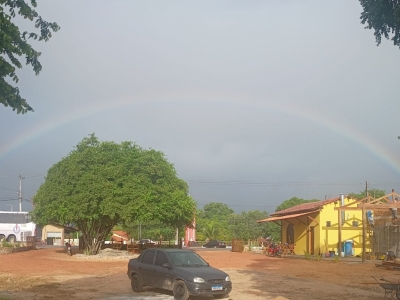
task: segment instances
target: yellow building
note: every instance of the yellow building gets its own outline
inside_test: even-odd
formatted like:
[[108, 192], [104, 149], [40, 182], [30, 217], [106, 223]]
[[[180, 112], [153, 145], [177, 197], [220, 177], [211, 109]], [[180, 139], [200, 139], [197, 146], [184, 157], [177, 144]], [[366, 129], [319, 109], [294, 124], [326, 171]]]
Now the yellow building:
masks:
[[[349, 198], [342, 195], [339, 197], [320, 201], [301, 204], [272, 214], [270, 218], [257, 222], [269, 222], [273, 221], [281, 226], [281, 243], [293, 245], [295, 254], [326, 254], [330, 252], [347, 256], [357, 255], [362, 253], [362, 238], [363, 234], [362, 221], [362, 210], [338, 210], [339, 206], [357, 207], [357, 203], [353, 205], [354, 199]], [[366, 243], [366, 251], [370, 251], [371, 246], [367, 236]]]

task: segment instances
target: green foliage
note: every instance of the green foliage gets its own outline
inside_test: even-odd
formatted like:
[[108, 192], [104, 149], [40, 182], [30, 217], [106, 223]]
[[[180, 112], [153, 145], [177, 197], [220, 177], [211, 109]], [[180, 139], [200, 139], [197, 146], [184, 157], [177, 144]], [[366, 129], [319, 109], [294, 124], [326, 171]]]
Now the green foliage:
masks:
[[204, 210], [198, 210], [196, 214], [196, 220], [197, 240], [216, 239], [227, 241], [232, 239], [232, 235], [228, 227], [228, 221], [231, 216], [234, 215], [234, 211], [227, 205], [222, 203], [212, 202], [204, 206]]
[[334, 263], [338, 263], [340, 260], [340, 255], [334, 255], [333, 260]]
[[319, 262], [321, 261], [323, 254], [322, 253], [318, 253], [315, 257], [316, 261]]
[[7, 240], [6, 239], [2, 239], [0, 243], [0, 246], [6, 248], [17, 248], [21, 247], [22, 244], [19, 242], [7, 242]]
[[260, 211], [256, 210], [235, 214], [233, 210], [228, 205], [221, 203], [211, 203], [204, 206], [204, 210], [198, 210], [196, 216], [197, 241], [202, 241], [208, 239], [216, 239], [228, 241], [234, 238], [246, 240], [270, 236], [275, 240], [280, 240], [280, 228], [277, 224], [269, 222], [267, 223], [257, 223], [258, 220], [268, 218], [269, 214], [265, 211]]
[[204, 213], [204, 218], [209, 219], [223, 220], [227, 220], [234, 212], [228, 205], [221, 203], [212, 202], [210, 203], [205, 205], [203, 209]]
[[270, 222], [260, 223], [256, 221], [268, 218], [269, 214], [265, 211], [262, 212], [257, 210], [252, 210], [254, 211], [243, 212], [240, 214], [232, 215], [229, 221], [230, 228], [233, 238], [241, 239], [245, 240], [252, 239], [256, 239], [260, 237], [264, 237], [269, 236]]
[[142, 223], [153, 221], [179, 228], [190, 224], [194, 217], [196, 206], [195, 202], [188, 195], [188, 186], [183, 180], [179, 179], [173, 166], [165, 158], [163, 153], [151, 149], [146, 150], [130, 142], [123, 142], [119, 144], [112, 142], [100, 142], [93, 133], [88, 138], [84, 138], [69, 155], [51, 167], [48, 172], [45, 182], [40, 187], [33, 200], [35, 207], [32, 213], [34, 221], [42, 225], [51, 224], [74, 224], [81, 230], [86, 245], [93, 255], [98, 252], [101, 244], [115, 225], [119, 223], [127, 223], [135, 220]]
[[[374, 198], [378, 198], [382, 197], [386, 195], [386, 191], [385, 190], [373, 189], [372, 189], [368, 191], [368, 193], [369, 195]], [[348, 195], [349, 197], [354, 198], [360, 200], [366, 197], [366, 191], [364, 190], [365, 191], [360, 191], [360, 193], [359, 194], [353, 193], [349, 193]]]
[[213, 221], [211, 221], [205, 225], [202, 229], [202, 233], [204, 234], [205, 239], [213, 240], [220, 239], [218, 227], [214, 224], [217, 222]]
[[360, 0], [360, 3], [363, 9], [360, 19], [362, 24], [367, 24], [366, 29], [373, 29], [377, 45], [379, 46], [381, 42], [382, 36], [388, 39], [392, 35], [391, 39], [395, 46], [400, 46], [400, 2], [397, 0]]
[[[170, 225], [168, 225], [155, 221], [148, 221], [144, 223], [140, 223], [137, 221], [128, 220], [123, 222], [119, 229], [115, 228], [113, 229], [118, 230], [122, 230], [128, 233], [129, 236], [137, 240], [141, 238], [148, 238], [156, 241], [160, 240], [161, 235], [163, 240], [175, 240], [176, 228]], [[178, 231], [180, 236], [184, 236], [185, 227], [181, 227]]]
[[273, 241], [281, 241], [281, 227], [277, 224], [273, 222], [268, 222], [268, 227], [267, 232], [264, 237], [271, 237]]
[[311, 258], [311, 257], [310, 253], [304, 250], [304, 255], [306, 260], [310, 260]]
[[306, 203], [320, 201], [316, 199], [308, 200], [303, 199], [301, 198], [293, 197], [287, 200], [286, 200], [276, 208], [276, 212], [292, 207], [301, 204]]
[[[33, 110], [26, 100], [20, 96], [19, 89], [9, 84], [8, 81], [18, 82], [18, 78], [16, 74], [16, 68], [22, 68], [22, 64], [17, 57], [23, 56], [26, 60], [26, 64], [31, 65], [36, 75], [40, 73], [42, 67], [38, 59], [42, 53], [35, 51], [28, 42], [28, 38], [40, 41], [48, 41], [51, 37], [53, 32], [59, 31], [60, 27], [55, 23], [46, 22], [34, 9], [37, 5], [36, 0], [30, 0], [31, 6], [23, 0], [0, 0], [0, 52], [3, 54], [0, 57], [0, 103], [7, 107], [10, 107], [18, 113], [25, 113]], [[39, 29], [40, 33], [30, 32], [26, 32], [21, 33], [18, 27], [13, 21], [17, 14], [35, 23], [35, 27]]]

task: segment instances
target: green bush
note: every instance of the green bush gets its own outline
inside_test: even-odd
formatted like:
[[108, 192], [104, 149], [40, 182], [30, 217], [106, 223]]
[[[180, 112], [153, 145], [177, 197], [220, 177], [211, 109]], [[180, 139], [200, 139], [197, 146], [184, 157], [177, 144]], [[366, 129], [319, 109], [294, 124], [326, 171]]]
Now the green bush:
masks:
[[304, 250], [305, 259], [310, 260], [311, 258], [311, 257], [310, 253]]
[[12, 248], [14, 247], [13, 243], [7, 242], [4, 238], [1, 242], [1, 247], [8, 248]]
[[340, 259], [340, 255], [335, 255], [333, 259], [334, 264], [335, 263], [338, 263]]

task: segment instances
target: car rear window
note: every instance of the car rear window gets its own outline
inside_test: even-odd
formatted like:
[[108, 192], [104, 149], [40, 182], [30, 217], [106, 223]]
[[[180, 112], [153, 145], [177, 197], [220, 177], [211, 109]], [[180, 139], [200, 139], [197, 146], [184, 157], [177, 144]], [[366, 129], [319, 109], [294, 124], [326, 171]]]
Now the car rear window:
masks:
[[154, 257], [155, 255], [155, 251], [153, 251], [149, 250], [151, 251], [146, 251], [142, 259], [142, 263], [147, 264], [153, 264]]
[[155, 264], [157, 266], [162, 266], [163, 263], [169, 263], [168, 259], [164, 253], [160, 251], [158, 251], [157, 254]]

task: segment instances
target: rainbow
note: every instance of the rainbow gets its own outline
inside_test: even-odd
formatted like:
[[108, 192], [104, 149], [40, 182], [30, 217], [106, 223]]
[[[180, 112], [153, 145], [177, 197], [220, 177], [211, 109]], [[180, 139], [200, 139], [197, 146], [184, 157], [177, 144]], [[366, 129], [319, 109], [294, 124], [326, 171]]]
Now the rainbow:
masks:
[[[278, 101], [270, 102], [263, 100], [257, 100], [250, 102], [241, 100], [250, 98], [246, 94], [239, 97], [236, 95], [213, 95], [204, 95], [192, 101], [202, 103], [223, 103], [227, 105], [252, 106], [266, 108], [282, 112], [297, 117], [305, 119], [318, 125], [326, 128], [362, 146], [396, 172], [400, 174], [400, 162], [397, 156], [374, 140], [368, 135], [345, 123], [345, 120], [338, 118], [334, 118], [324, 115], [320, 112], [313, 110], [309, 107], [305, 108], [295, 104], [286, 105], [284, 101]], [[43, 135], [75, 120], [90, 117], [108, 110], [135, 105], [145, 105], [149, 103], [171, 102], [180, 103], [188, 102], [183, 99], [187, 96], [187, 90], [184, 94], [179, 92], [162, 95], [163, 99], [176, 99], [174, 100], [159, 100], [161, 96], [155, 95], [144, 95], [143, 100], [121, 99], [117, 101], [110, 101], [94, 106], [92, 104], [72, 110], [64, 114], [56, 115], [42, 121], [33, 126], [28, 130], [21, 134], [16, 135], [13, 139], [4, 143], [0, 147], [0, 161], [5, 158], [8, 154]], [[200, 100], [200, 98], [217, 98], [222, 99], [217, 101], [207, 100]], [[193, 91], [192, 95], [202, 95], [197, 91]]]

